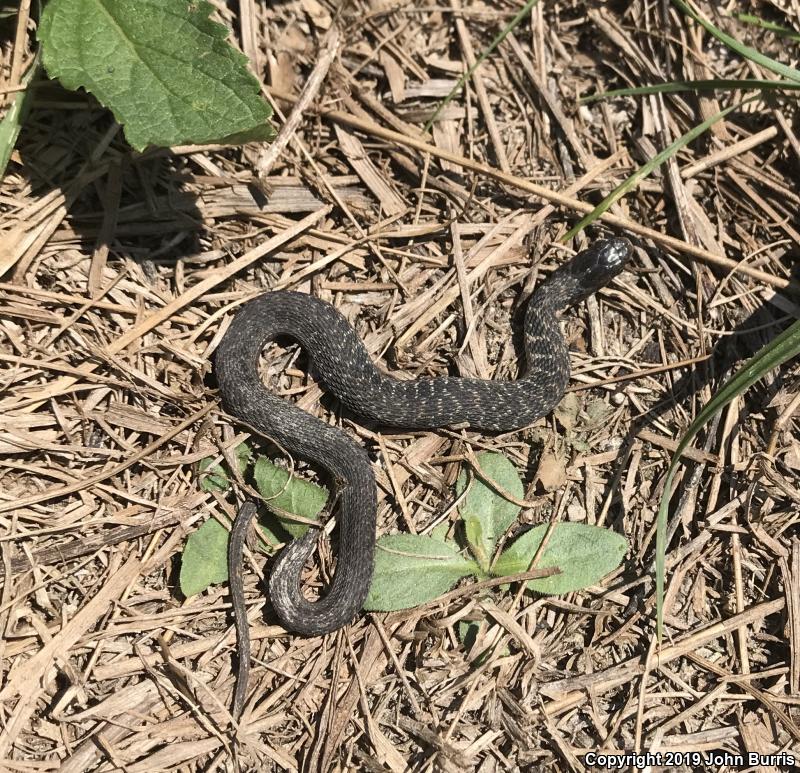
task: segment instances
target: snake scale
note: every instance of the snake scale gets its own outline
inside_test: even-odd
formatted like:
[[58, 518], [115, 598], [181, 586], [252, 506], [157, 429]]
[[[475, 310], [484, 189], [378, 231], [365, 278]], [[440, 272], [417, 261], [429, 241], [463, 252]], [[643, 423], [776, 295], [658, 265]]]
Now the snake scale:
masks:
[[[296, 457], [306, 459], [327, 470], [338, 494], [339, 551], [335, 572], [327, 593], [317, 602], [308, 601], [300, 591], [301, 572], [316, 544], [318, 532], [313, 529], [284, 548], [275, 562], [269, 580], [270, 601], [286, 628], [307, 635], [324, 635], [349, 623], [359, 611], [368, 593], [372, 573], [376, 523], [376, 486], [368, 455], [347, 433], [314, 417], [267, 390], [259, 376], [258, 361], [265, 343], [283, 335], [296, 339], [308, 353], [322, 382], [351, 411], [383, 424], [410, 429], [425, 429], [458, 425], [491, 431], [509, 431], [526, 426], [552, 410], [564, 393], [570, 374], [568, 349], [560, 329], [557, 313], [594, 293], [621, 272], [633, 252], [629, 241], [622, 238], [600, 240], [559, 267], [537, 288], [528, 302], [523, 326], [526, 367], [523, 376], [510, 383], [450, 376], [401, 381], [378, 370], [352, 326], [332, 305], [308, 295], [285, 291], [267, 292], [242, 305], [220, 343], [215, 360], [216, 373], [225, 409]], [[249, 502], [241, 510], [234, 525], [229, 554], [235, 616], [241, 644], [247, 628], [241, 589], [242, 537], [256, 509]], [[240, 646], [240, 658], [249, 661], [249, 652]], [[240, 670], [238, 689], [247, 681]], [[241, 710], [243, 693], [235, 701]]]

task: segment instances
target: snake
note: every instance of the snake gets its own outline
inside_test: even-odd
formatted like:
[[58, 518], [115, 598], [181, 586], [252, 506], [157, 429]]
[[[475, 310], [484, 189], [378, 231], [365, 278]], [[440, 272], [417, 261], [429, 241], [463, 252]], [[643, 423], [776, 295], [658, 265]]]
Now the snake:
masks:
[[[407, 429], [470, 428], [498, 433], [521, 429], [549, 413], [562, 398], [570, 377], [569, 350], [558, 321], [560, 312], [588, 297], [623, 271], [632, 254], [632, 245], [625, 237], [599, 240], [555, 269], [528, 299], [523, 322], [525, 367], [519, 379], [507, 381], [445, 376], [407, 380], [379, 371], [352, 325], [333, 305], [307, 294], [277, 289], [257, 296], [241, 305], [220, 342], [215, 355], [215, 371], [223, 405], [228, 412], [293, 456], [321, 466], [329, 475], [338, 500], [339, 547], [335, 570], [328, 590], [317, 602], [306, 599], [301, 590], [301, 573], [317, 542], [319, 529], [311, 529], [284, 547], [274, 562], [268, 584], [271, 605], [286, 629], [308, 636], [328, 634], [352, 622], [367, 597], [372, 576], [376, 533], [377, 492], [369, 456], [345, 431], [322, 421], [265, 388], [259, 373], [259, 359], [266, 343], [280, 337], [294, 338], [308, 354], [322, 383], [352, 412], [383, 425]], [[243, 537], [257, 509], [248, 501], [235, 517], [229, 547], [229, 568], [235, 621], [240, 643], [240, 668], [234, 705], [241, 712], [249, 649], [242, 646], [247, 628], [241, 576]]]

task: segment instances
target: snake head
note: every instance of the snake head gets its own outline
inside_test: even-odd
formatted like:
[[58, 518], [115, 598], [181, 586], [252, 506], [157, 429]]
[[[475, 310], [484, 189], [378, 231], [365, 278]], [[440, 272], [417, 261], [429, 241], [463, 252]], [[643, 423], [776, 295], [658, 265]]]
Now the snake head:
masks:
[[612, 279], [621, 273], [633, 254], [631, 242], [624, 238], [611, 238], [595, 242], [587, 249], [579, 253], [553, 273], [549, 282], [563, 283], [564, 289], [568, 288], [563, 299], [567, 306], [581, 301], [609, 283]]

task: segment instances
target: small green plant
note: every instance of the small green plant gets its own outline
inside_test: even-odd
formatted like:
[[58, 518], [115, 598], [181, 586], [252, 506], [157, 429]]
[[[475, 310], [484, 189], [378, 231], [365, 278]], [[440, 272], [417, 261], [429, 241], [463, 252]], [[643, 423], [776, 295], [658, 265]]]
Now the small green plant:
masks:
[[[233, 451], [240, 475], [245, 476], [252, 469], [252, 478], [261, 497], [269, 504], [271, 511], [260, 518], [259, 527], [263, 546], [270, 551], [293, 537], [298, 537], [309, 527], [300, 521], [315, 522], [327, 502], [328, 493], [326, 489], [291, 474], [262, 455], [258, 455], [253, 465], [253, 453], [248, 444], [243, 443]], [[201, 592], [212, 585], [226, 582], [228, 578], [227, 550], [229, 533], [216, 519], [210, 518], [189, 536], [182, 554], [179, 581], [181, 592], [187, 597]], [[199, 463], [200, 485], [205, 491], [223, 492], [230, 488], [229, 470], [210, 456]]]
[[196, 530], [188, 538], [182, 554], [179, 581], [181, 591], [186, 598], [200, 593], [210, 586], [226, 582], [228, 578], [227, 547], [228, 541], [228, 532], [215, 518], [209, 518]]
[[[188, 143], [220, 143], [235, 144], [272, 139], [275, 131], [269, 122], [272, 110], [261, 96], [259, 83], [247, 68], [247, 58], [225, 41], [230, 30], [208, 18], [213, 7], [204, 0], [190, 3], [176, 0], [142, 3], [125, 0], [50, 0], [42, 11], [38, 31], [42, 64], [50, 77], [58, 79], [67, 89], [82, 89], [93, 94], [101, 104], [111, 110], [133, 148], [140, 151], [149, 146], [169, 146]], [[0, 160], [9, 158], [28, 97], [28, 88], [19, 94], [0, 126]], [[29, 69], [29, 76], [39, 72], [37, 63]]]
[[[521, 508], [497, 490], [519, 501], [524, 493], [519, 475], [510, 461], [500, 454], [482, 453], [477, 456], [482, 476], [494, 484], [476, 478], [471, 480], [463, 469], [457, 484], [464, 538], [457, 541], [446, 538], [446, 527], [437, 529], [429, 535], [401, 534], [383, 536], [377, 542], [374, 575], [365, 610], [390, 611], [413, 607], [436, 599], [465, 577], [472, 576], [478, 579], [500, 578], [528, 571], [538, 551], [535, 569], [556, 569], [556, 574], [528, 581], [528, 587], [540, 593], [562, 594], [588, 587], [619, 566], [628, 546], [624, 537], [603, 528], [573, 523], [536, 526], [513, 541], [507, 549], [495, 557], [499, 542], [517, 518]], [[309, 527], [296, 519], [315, 521], [327, 501], [327, 491], [280, 468], [265, 457], [259, 455], [253, 468], [254, 483], [277, 518], [261, 526], [267, 544], [271, 546], [302, 533]], [[227, 578], [227, 531], [211, 518], [189, 537], [182, 558], [180, 581], [182, 592], [189, 596]], [[223, 467], [209, 460], [200, 465], [205, 474], [200, 484], [207, 490], [227, 488], [229, 479]], [[249, 464], [250, 450], [240, 446], [235, 455], [243, 473]], [[543, 550], [539, 546], [550, 531]]]
[[[373, 582], [364, 607], [369, 610], [391, 611], [410, 607], [433, 600], [448, 590], [460, 579], [470, 575], [480, 580], [510, 576], [534, 569], [557, 569], [556, 574], [527, 581], [527, 587], [543, 594], [562, 594], [582, 589], [595, 583], [619, 566], [627, 549], [627, 542], [621, 535], [603, 528], [577, 523], [542, 524], [522, 534], [496, 556], [500, 540], [516, 520], [522, 507], [510, 499], [519, 501], [523, 495], [523, 487], [517, 471], [511, 462], [500, 454], [485, 452], [477, 455], [482, 477], [469, 480], [464, 469], [459, 476], [456, 492], [462, 497], [459, 507], [459, 514], [463, 523], [463, 537], [452, 541], [441, 535], [390, 535], [378, 539]], [[540, 547], [549, 530], [549, 536], [540, 552]]]

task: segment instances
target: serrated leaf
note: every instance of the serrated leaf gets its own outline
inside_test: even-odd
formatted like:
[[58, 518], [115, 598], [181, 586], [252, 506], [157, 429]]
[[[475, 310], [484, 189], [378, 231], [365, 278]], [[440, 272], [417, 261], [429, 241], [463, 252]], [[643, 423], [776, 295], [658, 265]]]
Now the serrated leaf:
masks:
[[[521, 508], [506, 499], [479, 478], [475, 477], [464, 499], [459, 506], [459, 511], [465, 525], [466, 536], [471, 548], [481, 567], [487, 572], [498, 540], [515, 520]], [[489, 452], [480, 452], [477, 457], [482, 473], [497, 484], [500, 488], [518, 499], [522, 498], [524, 494], [523, 486], [516, 468], [508, 459], [500, 454]], [[459, 496], [463, 493], [468, 481], [467, 470], [463, 467], [457, 480], [456, 491]]]
[[[582, 589], [594, 584], [619, 566], [627, 550], [627, 541], [620, 535], [604, 528], [578, 523], [560, 523], [555, 526], [535, 567], [541, 569], [556, 567], [561, 570], [561, 574], [529, 581], [527, 586], [538, 592], [551, 595], [562, 594]], [[493, 574], [504, 576], [526, 571], [548, 529], [548, 524], [542, 524], [521, 535], [498, 559], [493, 568]]]
[[252, 142], [268, 142], [275, 138], [275, 131], [271, 124], [262, 124], [247, 130], [233, 133], [220, 138], [217, 142], [223, 145], [240, 145]]
[[189, 536], [181, 556], [181, 564], [179, 583], [181, 591], [187, 598], [201, 592], [211, 585], [226, 582], [228, 577], [227, 549], [229, 533], [216, 519], [210, 518]]
[[259, 457], [254, 467], [254, 478], [259, 492], [264, 499], [266, 504], [277, 516], [281, 526], [295, 538], [300, 536], [308, 529], [307, 525], [286, 517], [285, 514], [291, 514], [315, 521], [328, 500], [328, 490], [296, 476], [291, 476], [287, 470], [274, 464], [265, 457]]
[[228, 29], [208, 18], [213, 6], [203, 0], [50, 0], [42, 13], [38, 36], [42, 46], [43, 61], [48, 73], [70, 89], [84, 88], [112, 111], [124, 130], [128, 142], [139, 151], [150, 145], [169, 146], [178, 144], [218, 142], [237, 133], [248, 132], [250, 138], [268, 139], [275, 134], [268, 122], [272, 110], [262, 98], [258, 81], [248, 70], [246, 57], [226, 43]]
[[[230, 486], [228, 470], [225, 465], [213, 462], [216, 457], [208, 457], [201, 460], [198, 465], [198, 470], [200, 474], [200, 487], [205, 491], [226, 491]], [[237, 462], [240, 474], [244, 474], [249, 464], [251, 456], [251, 450], [248, 444], [242, 442], [234, 450], [234, 457]]]
[[374, 572], [370, 590], [363, 609], [374, 611], [391, 611], [413, 607], [432, 600], [446, 592], [460, 579], [471, 574], [481, 576], [481, 570], [477, 563], [461, 556], [455, 544], [421, 535], [386, 535], [377, 541]]

